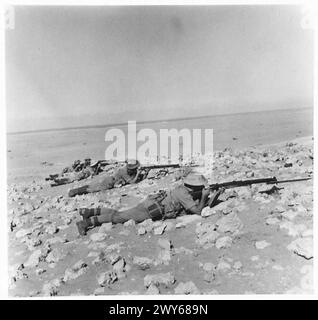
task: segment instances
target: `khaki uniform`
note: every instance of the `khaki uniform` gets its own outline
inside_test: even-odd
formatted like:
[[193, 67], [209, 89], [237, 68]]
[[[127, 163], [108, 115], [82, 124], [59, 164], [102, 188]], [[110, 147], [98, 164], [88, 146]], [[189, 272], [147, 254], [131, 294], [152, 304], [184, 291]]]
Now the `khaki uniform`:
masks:
[[136, 206], [128, 210], [120, 211], [108, 208], [104, 208], [92, 209], [97, 216], [91, 217], [93, 225], [99, 225], [103, 223], [111, 222], [115, 224], [119, 223], [123, 223], [131, 219], [138, 223], [148, 219], [157, 220], [173, 218], [183, 213], [187, 213], [190, 208], [196, 205], [188, 189], [183, 184], [171, 190], [161, 192], [157, 194], [148, 196], [147, 198]]
[[[114, 175], [104, 175], [106, 176], [98, 181], [89, 184], [69, 191], [69, 196], [73, 196], [83, 194], [97, 192], [106, 190], [114, 188], [115, 185], [123, 185], [130, 184], [134, 181], [135, 177], [135, 175], [129, 175], [126, 167], [125, 167], [118, 169]], [[143, 178], [142, 174], [136, 183], [137, 182], [141, 181]]]
[[85, 179], [89, 177], [93, 174], [93, 170], [89, 167], [85, 168], [82, 171], [78, 172], [71, 172], [63, 174], [63, 176], [59, 177], [58, 177], [54, 179], [55, 185], [60, 185], [67, 184], [71, 183], [75, 181], [79, 181]]

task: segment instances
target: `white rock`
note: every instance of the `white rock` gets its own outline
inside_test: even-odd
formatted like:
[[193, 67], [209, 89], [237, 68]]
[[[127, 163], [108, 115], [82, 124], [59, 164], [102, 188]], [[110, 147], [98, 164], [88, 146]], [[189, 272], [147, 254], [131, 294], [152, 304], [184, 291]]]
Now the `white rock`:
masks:
[[169, 272], [167, 273], [163, 273], [148, 275], [144, 277], [144, 286], [147, 288], [152, 284], [156, 286], [162, 285], [166, 287], [168, 287], [174, 283], [175, 281], [175, 279], [173, 275]]
[[28, 259], [24, 264], [25, 267], [36, 267], [39, 263], [42, 257], [42, 253], [40, 249], [38, 249], [31, 254]]
[[154, 234], [157, 235], [162, 235], [165, 230], [167, 226], [166, 224], [162, 224], [161, 226], [156, 227], [153, 231]]
[[233, 269], [237, 271], [240, 271], [241, 270], [243, 266], [241, 262], [240, 261], [236, 261], [233, 265]]
[[266, 219], [266, 223], [267, 225], [271, 225], [276, 224], [280, 222], [280, 220], [274, 217], [275, 218], [270, 218], [272, 217]]
[[312, 237], [313, 235], [313, 230], [311, 229], [306, 229], [308, 230], [304, 230], [301, 234], [302, 237]]
[[227, 248], [231, 247], [232, 243], [232, 238], [228, 236], [223, 236], [225, 237], [221, 237], [217, 239], [215, 245], [217, 249]]
[[173, 246], [172, 245], [171, 241], [168, 239], [159, 239], [158, 241], [158, 245], [161, 249], [165, 250], [170, 251]]
[[280, 265], [274, 265], [273, 264], [272, 269], [279, 271], [283, 271], [285, 269]]
[[123, 224], [125, 228], [126, 227], [134, 227], [136, 224], [137, 223], [133, 220], [131, 219], [129, 220]]
[[213, 208], [207, 207], [205, 207], [201, 212], [201, 216], [204, 217], [206, 217], [216, 214], [216, 212]]
[[260, 250], [265, 248], [271, 245], [269, 244], [271, 243], [266, 242], [268, 241], [263, 240], [261, 241], [256, 241], [255, 243], [255, 247]]
[[135, 256], [133, 259], [133, 264], [137, 265], [139, 269], [144, 270], [145, 270], [149, 269], [152, 264], [153, 264], [153, 260], [149, 258], [145, 257], [139, 257]]
[[92, 234], [90, 237], [90, 239], [94, 242], [98, 242], [103, 241], [109, 236], [105, 233], [100, 233], [99, 232]]
[[289, 210], [289, 211], [282, 213], [282, 216], [286, 219], [292, 221], [296, 218], [299, 213], [298, 212]]
[[243, 227], [243, 223], [241, 221], [238, 217], [236, 213], [232, 213], [228, 215], [223, 217], [216, 222], [217, 227], [217, 231], [220, 232], [224, 233], [228, 232], [233, 233], [236, 231], [238, 231]]
[[58, 230], [59, 230], [55, 224], [52, 224], [48, 226], [45, 230], [45, 232], [52, 235], [58, 232]]
[[64, 277], [63, 278], [63, 282], [67, 282], [67, 281], [76, 279], [77, 278], [87, 272], [88, 268], [87, 264], [82, 260], [79, 260], [78, 262], [74, 264], [71, 268], [67, 268], [65, 271]]
[[107, 233], [111, 230], [113, 226], [111, 222], [110, 223], [106, 223], [102, 224], [103, 225], [99, 228], [98, 232], [101, 233]]
[[137, 234], [139, 235], [143, 235], [147, 233], [146, 229], [143, 227], [139, 227], [137, 230]]
[[185, 295], [189, 295], [189, 294], [193, 295], [197, 295], [201, 294], [201, 293], [194, 283], [191, 281], [187, 281], [189, 282], [183, 282], [179, 283], [175, 290], [174, 289], [175, 294]]
[[99, 275], [97, 279], [99, 285], [102, 287], [108, 286], [118, 280], [118, 278], [116, 272], [110, 270], [110, 271], [105, 272]]
[[21, 238], [27, 236], [25, 235], [30, 235], [32, 233], [31, 229], [21, 229], [17, 231], [15, 235], [17, 239], [18, 238]]
[[224, 261], [220, 261], [217, 266], [217, 271], [226, 271], [231, 269], [231, 265], [228, 263]]
[[160, 294], [159, 288], [156, 285], [152, 284], [148, 287], [148, 288], [146, 292], [147, 295], [156, 295]]
[[302, 257], [303, 257], [308, 260], [312, 258], [313, 258], [313, 241], [311, 237], [307, 237], [305, 238], [298, 238], [288, 245], [287, 249]]
[[52, 250], [47, 256], [45, 260], [49, 263], [55, 263], [62, 259], [64, 256], [64, 255], [61, 250], [62, 249], [56, 248]]

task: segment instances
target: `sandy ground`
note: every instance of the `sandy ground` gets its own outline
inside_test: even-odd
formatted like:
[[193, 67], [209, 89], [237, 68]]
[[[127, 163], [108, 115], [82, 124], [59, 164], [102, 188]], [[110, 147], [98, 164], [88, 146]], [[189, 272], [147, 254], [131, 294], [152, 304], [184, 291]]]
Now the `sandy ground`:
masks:
[[[269, 195], [258, 192], [270, 189], [272, 185], [258, 185], [227, 190], [222, 197], [223, 202], [210, 210], [205, 210], [202, 216], [185, 216], [155, 223], [149, 220], [139, 225], [130, 222], [123, 225], [106, 224], [101, 227], [90, 230], [85, 237], [79, 237], [75, 224], [80, 218], [77, 212], [78, 207], [106, 206], [121, 209], [126, 208], [143, 199], [151, 191], [175, 185], [173, 172], [162, 179], [144, 181], [137, 185], [95, 194], [67, 198], [67, 189], [84, 182], [51, 188], [43, 178], [47, 174], [56, 172], [74, 160], [56, 165], [54, 158], [40, 159], [48, 163], [30, 162], [23, 170], [14, 168], [8, 172], [8, 221], [10, 285], [9, 296], [152, 294], [264, 294], [313, 293], [312, 229], [313, 225], [313, 189], [312, 180], [278, 185], [284, 188]], [[297, 178], [311, 175], [313, 168], [313, 141], [310, 136], [288, 142], [214, 152], [214, 170], [209, 167], [204, 167], [199, 170], [215, 182], [274, 176], [281, 179]], [[23, 155], [34, 159], [38, 155], [31, 152]]]

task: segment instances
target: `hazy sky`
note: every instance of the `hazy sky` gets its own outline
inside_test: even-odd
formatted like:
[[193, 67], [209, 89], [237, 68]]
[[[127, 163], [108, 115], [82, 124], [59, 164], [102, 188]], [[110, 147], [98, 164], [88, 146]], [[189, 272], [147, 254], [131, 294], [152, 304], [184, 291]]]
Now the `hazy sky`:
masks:
[[301, 11], [299, 7], [283, 6], [221, 6], [199, 7], [157, 7], [15, 7], [15, 29], [6, 31], [6, 42], [7, 114], [9, 131], [37, 129], [125, 121], [139, 115], [141, 119], [150, 119], [233, 112], [268, 109], [312, 106], [313, 32], [301, 28]]

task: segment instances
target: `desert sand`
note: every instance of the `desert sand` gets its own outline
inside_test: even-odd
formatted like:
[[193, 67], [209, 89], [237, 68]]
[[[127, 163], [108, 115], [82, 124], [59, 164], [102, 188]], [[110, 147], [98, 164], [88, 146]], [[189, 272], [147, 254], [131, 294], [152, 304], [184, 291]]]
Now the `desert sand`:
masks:
[[[313, 294], [313, 254], [312, 250], [313, 232], [313, 189], [312, 180], [281, 184], [276, 192], [260, 193], [270, 190], [273, 186], [263, 184], [226, 190], [221, 198], [222, 202], [211, 209], [204, 209], [201, 216], [188, 215], [168, 220], [155, 222], [148, 220], [138, 225], [130, 221], [123, 225], [106, 224], [90, 230], [84, 238], [77, 233], [76, 222], [80, 220], [77, 210], [81, 207], [107, 206], [121, 210], [132, 206], [146, 197], [149, 192], [171, 187], [181, 182], [175, 181], [174, 170], [162, 178], [147, 180], [135, 185], [73, 198], [67, 196], [67, 189], [87, 183], [87, 180], [53, 188], [44, 179], [47, 174], [58, 172], [77, 158], [82, 159], [89, 155], [98, 158], [98, 142], [91, 144], [83, 156], [83, 141], [93, 141], [96, 136], [88, 133], [98, 129], [78, 130], [73, 147], [69, 145], [71, 139], [68, 131], [58, 132], [59, 138], [51, 133], [17, 135], [8, 137], [8, 193], [9, 295], [26, 297], [84, 295], [163, 294]], [[227, 145], [216, 148], [213, 167], [206, 166], [194, 169], [206, 175], [213, 182], [218, 182], [276, 176], [279, 180], [313, 176], [313, 137], [297, 137], [299, 129], [295, 125], [290, 139], [285, 139], [283, 135], [271, 140], [262, 135], [258, 142], [239, 136], [237, 140], [228, 139]], [[240, 139], [246, 141], [238, 144]]]

